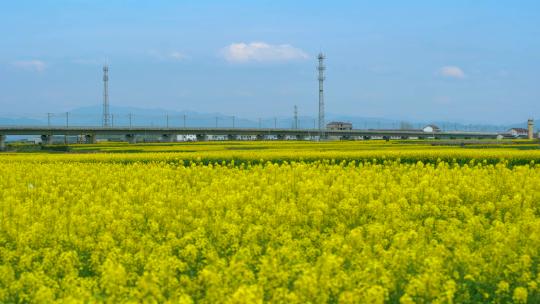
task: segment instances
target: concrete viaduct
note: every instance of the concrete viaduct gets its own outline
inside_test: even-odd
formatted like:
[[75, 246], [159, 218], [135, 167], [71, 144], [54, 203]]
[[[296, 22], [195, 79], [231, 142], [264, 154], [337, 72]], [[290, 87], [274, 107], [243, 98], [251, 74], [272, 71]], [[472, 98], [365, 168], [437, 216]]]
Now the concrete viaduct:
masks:
[[[0, 150], [5, 150], [5, 140], [7, 135], [40, 135], [44, 144], [51, 144], [53, 136], [57, 135], [78, 136], [84, 136], [86, 143], [95, 143], [97, 136], [122, 135], [129, 143], [135, 143], [138, 136], [152, 135], [161, 137], [162, 141], [167, 142], [175, 141], [176, 135], [196, 135], [198, 140], [205, 140], [207, 135], [224, 135], [231, 139], [238, 135], [251, 135], [261, 139], [268, 135], [275, 136], [279, 139], [284, 139], [286, 135], [302, 139], [319, 135], [319, 130], [315, 129], [240, 128], [172, 128], [150, 127], [35, 127], [5, 126], [0, 128]], [[357, 129], [355, 130], [325, 130], [325, 135], [331, 137], [338, 137], [346, 139], [355, 137], [372, 138], [399, 138], [403, 139], [414, 138], [422, 139], [426, 138], [449, 139], [496, 139], [499, 133], [465, 132], [443, 132], [427, 133], [420, 130], [377, 130], [369, 129], [365, 130]]]

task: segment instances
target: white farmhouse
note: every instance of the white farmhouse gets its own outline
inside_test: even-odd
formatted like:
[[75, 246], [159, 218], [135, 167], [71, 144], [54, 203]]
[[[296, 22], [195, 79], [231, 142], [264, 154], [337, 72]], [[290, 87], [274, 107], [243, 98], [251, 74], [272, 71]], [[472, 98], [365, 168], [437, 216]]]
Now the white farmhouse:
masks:
[[433, 124], [429, 124], [431, 125], [428, 125], [423, 128], [423, 132], [430, 133], [439, 132], [442, 130], [439, 127]]
[[508, 130], [508, 132], [511, 136], [516, 137], [527, 137], [528, 135], [528, 129], [524, 128], [511, 128], [513, 129]]

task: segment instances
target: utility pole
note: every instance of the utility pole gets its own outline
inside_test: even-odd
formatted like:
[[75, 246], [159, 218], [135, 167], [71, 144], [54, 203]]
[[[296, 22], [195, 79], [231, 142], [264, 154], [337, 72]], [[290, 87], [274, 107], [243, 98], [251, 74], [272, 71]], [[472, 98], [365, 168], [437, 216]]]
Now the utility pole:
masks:
[[108, 78], [108, 73], [109, 69], [108, 65], [104, 65], [103, 70], [103, 81], [104, 85], [103, 90], [103, 119], [102, 123], [103, 127], [109, 127], [110, 123], [109, 118], [110, 120], [109, 107], [109, 101], [108, 84], [109, 76]]
[[[66, 128], [69, 128], [69, 112], [66, 112]], [[64, 137], [64, 144], [67, 145], [67, 133]]]
[[528, 139], [530, 140], [534, 139], [534, 120], [533, 118], [529, 118], [527, 123], [528, 131]]
[[47, 122], [49, 129], [51, 126], [51, 119], [52, 113], [47, 113]]
[[111, 124], [110, 122], [111, 127], [114, 127], [114, 114], [112, 114], [110, 115], [111, 119]]
[[325, 55], [321, 52], [318, 56], [319, 65], [318, 66], [318, 73], [319, 73], [318, 77], [319, 85], [319, 131], [320, 139], [324, 139], [326, 126], [325, 125], [324, 100], [324, 89], [323, 85], [325, 79], [324, 72], [326, 68], [324, 64]]
[[184, 114], [183, 117], [183, 127], [186, 128], [186, 114]]
[[130, 113], [128, 114], [129, 120], [129, 127], [132, 128], [132, 113]]
[[274, 121], [274, 129], [277, 129], [277, 119], [275, 116]]
[[294, 107], [294, 129], [298, 129], [298, 109], [296, 105]]
[[235, 117], [233, 114], [232, 119], [232, 127], [234, 130], [235, 126]]
[[215, 127], [218, 128], [218, 118], [216, 115], [215, 120]]
[[169, 126], [169, 116], [170, 115], [166, 114], [166, 127], [168, 130]]

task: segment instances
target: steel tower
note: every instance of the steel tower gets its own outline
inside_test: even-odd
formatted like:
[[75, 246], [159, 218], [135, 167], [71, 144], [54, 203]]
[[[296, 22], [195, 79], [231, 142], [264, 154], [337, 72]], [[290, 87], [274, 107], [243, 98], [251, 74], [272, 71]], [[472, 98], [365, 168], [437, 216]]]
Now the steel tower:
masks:
[[105, 127], [109, 127], [110, 125], [110, 120], [109, 103], [108, 82], [109, 79], [108, 74], [109, 69], [108, 65], [104, 65], [103, 70], [103, 81], [104, 85], [103, 92], [103, 117], [102, 126]]
[[319, 119], [318, 124], [320, 139], [323, 139], [325, 136], [325, 131], [326, 127], [325, 125], [324, 102], [324, 91], [323, 84], [325, 79], [324, 72], [326, 68], [324, 64], [325, 55], [321, 52], [318, 56], [318, 63], [319, 61], [318, 70], [319, 92]]

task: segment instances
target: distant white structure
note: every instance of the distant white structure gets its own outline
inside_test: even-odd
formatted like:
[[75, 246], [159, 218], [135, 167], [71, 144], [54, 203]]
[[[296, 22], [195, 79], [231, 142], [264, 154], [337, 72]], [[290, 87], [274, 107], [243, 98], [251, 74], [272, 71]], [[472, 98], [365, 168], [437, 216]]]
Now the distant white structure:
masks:
[[263, 139], [266, 140], [278, 140], [278, 136], [276, 135], [264, 135]]
[[524, 128], [511, 128], [513, 129], [509, 129], [508, 132], [511, 136], [516, 137], [527, 137], [528, 135], [528, 129]]
[[352, 123], [346, 122], [338, 122], [334, 121], [327, 124], [326, 127], [329, 130], [352, 130]]
[[[352, 123], [346, 122], [345, 122], [334, 121], [327, 124], [326, 127], [327, 130], [352, 130]], [[333, 140], [340, 140], [344, 138], [343, 136], [327, 136], [328, 139]], [[352, 139], [349, 137], [345, 137], [349, 139]]]
[[30, 143], [37, 144], [42, 144], [43, 141], [42, 140], [40, 137], [33, 137], [31, 139], [30, 137], [27, 141]]
[[287, 135], [283, 138], [286, 140], [299, 140], [301, 139], [300, 137], [302, 136], [291, 135]]
[[228, 136], [226, 135], [207, 135], [206, 139], [210, 141], [221, 141], [228, 140]]
[[236, 140], [243, 140], [248, 141], [257, 140], [257, 136], [255, 135], [237, 135], [236, 138]]
[[430, 133], [439, 132], [442, 130], [439, 127], [433, 124], [432, 124], [425, 126], [422, 130], [424, 131], [422, 132]]
[[380, 135], [373, 135], [375, 136], [370, 136], [370, 139], [373, 140], [382, 140], [387, 139], [394, 140], [398, 140], [402, 139], [401, 136], [391, 136], [387, 137]]
[[197, 139], [196, 135], [194, 134], [187, 134], [183, 135], [177, 135], [176, 141], [177, 140], [179, 142], [192, 141], [196, 141]]

